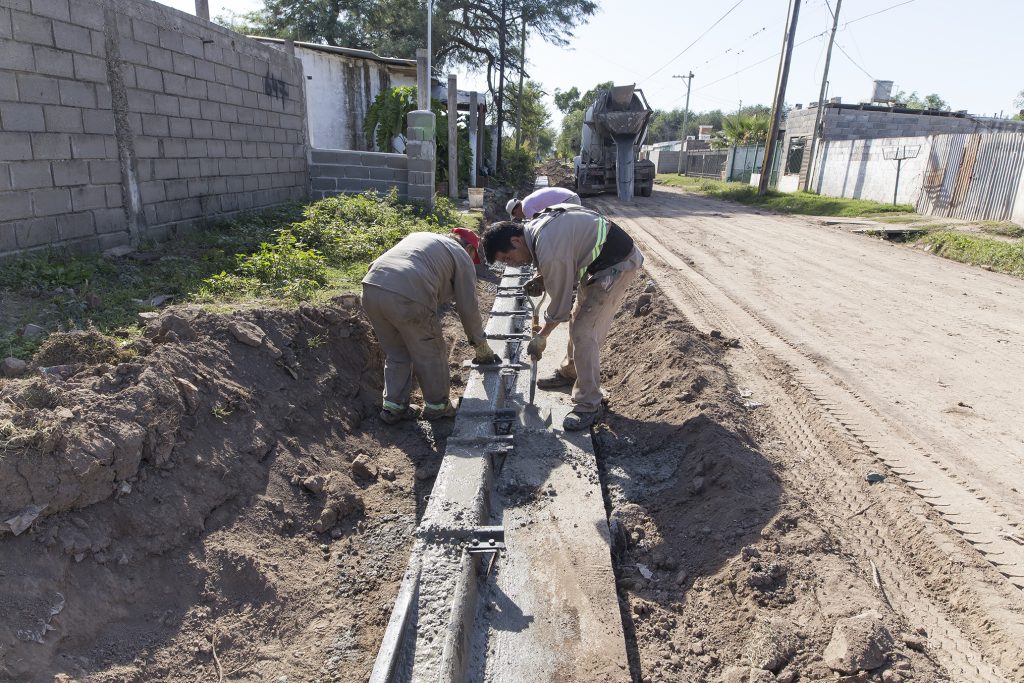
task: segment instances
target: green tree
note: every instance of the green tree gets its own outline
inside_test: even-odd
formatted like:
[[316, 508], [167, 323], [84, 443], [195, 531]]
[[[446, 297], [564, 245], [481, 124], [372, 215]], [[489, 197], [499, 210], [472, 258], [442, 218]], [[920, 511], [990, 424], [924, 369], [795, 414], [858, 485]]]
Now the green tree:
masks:
[[716, 133], [712, 140], [712, 145], [717, 147], [735, 145], [746, 145], [764, 142], [767, 138], [768, 131], [770, 124], [770, 117], [744, 114], [739, 114], [725, 118], [722, 121], [722, 130]]
[[555, 144], [555, 154], [560, 158], [571, 158], [579, 152], [579, 146], [582, 134], [582, 129], [585, 110], [594, 102], [601, 91], [614, 87], [614, 81], [606, 81], [598, 84], [581, 95], [575, 86], [566, 91], [555, 90], [554, 98], [556, 106], [563, 114], [562, 123]]
[[896, 106], [911, 109], [926, 110], [949, 111], [950, 107], [946, 101], [937, 94], [933, 93], [920, 98], [916, 91], [909, 93], [898, 89], [891, 97], [892, 103]]
[[[522, 140], [524, 145], [535, 152], [540, 153], [540, 136], [550, 123], [550, 115], [542, 100], [545, 94], [540, 83], [533, 81], [526, 81], [523, 88], [521, 130]], [[518, 84], [513, 83], [506, 86], [504, 101], [507, 105], [506, 114], [506, 121], [513, 125], [519, 118], [519, 93]]]

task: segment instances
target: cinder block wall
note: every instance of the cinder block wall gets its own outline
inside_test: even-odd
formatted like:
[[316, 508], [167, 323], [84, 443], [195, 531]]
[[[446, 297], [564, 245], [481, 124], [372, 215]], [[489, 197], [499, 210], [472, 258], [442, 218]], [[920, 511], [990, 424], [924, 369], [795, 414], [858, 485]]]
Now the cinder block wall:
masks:
[[399, 196], [403, 199], [408, 199], [408, 163], [406, 155], [402, 154], [339, 150], [325, 150], [313, 149], [312, 154], [312, 165], [310, 169], [310, 179], [313, 199], [319, 199], [341, 193], [357, 193], [372, 189], [386, 194], [393, 187], [398, 187]]
[[197, 18], [146, 0], [0, 0], [0, 256], [48, 247], [65, 247], [77, 250], [103, 249], [149, 238], [165, 239], [219, 214], [268, 206], [307, 196], [308, 184], [302, 66], [294, 57]]

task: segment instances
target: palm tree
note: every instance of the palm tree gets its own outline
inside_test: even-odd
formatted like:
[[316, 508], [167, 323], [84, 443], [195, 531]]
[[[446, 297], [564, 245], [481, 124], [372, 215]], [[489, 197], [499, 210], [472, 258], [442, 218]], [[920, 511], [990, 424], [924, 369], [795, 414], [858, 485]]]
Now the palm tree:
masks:
[[769, 117], [743, 114], [733, 116], [722, 119], [722, 130], [717, 132], [712, 142], [716, 147], [762, 143], [766, 140], [770, 123]]

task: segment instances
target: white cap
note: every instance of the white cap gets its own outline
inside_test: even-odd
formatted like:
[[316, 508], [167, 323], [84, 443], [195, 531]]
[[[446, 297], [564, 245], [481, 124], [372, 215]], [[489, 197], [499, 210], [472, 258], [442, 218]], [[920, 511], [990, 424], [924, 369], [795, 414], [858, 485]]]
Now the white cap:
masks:
[[521, 200], [517, 198], [511, 198], [506, 205], [506, 210], [510, 217], [514, 217], [513, 214], [514, 209], [521, 204]]

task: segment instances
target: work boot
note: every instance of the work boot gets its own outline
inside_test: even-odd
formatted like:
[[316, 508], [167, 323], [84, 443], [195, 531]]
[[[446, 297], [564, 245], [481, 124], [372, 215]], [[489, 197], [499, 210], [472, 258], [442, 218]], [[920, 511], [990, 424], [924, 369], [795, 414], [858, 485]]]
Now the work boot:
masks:
[[557, 370], [547, 377], [538, 378], [536, 384], [537, 388], [547, 390], [565, 387], [569, 387], [574, 384], [574, 380], [566, 377]]
[[446, 402], [442, 408], [439, 408], [429, 405], [423, 409], [422, 415], [423, 419], [430, 421], [447, 418], [455, 417], [457, 410], [451, 403]]
[[563, 427], [565, 431], [582, 431], [588, 429], [594, 425], [604, 412], [600, 409], [592, 412], [582, 412], [575, 409], [564, 418]]
[[410, 406], [405, 408], [400, 411], [393, 411], [383, 407], [379, 414], [379, 418], [388, 425], [395, 425], [402, 421], [416, 419], [418, 415], [418, 411], [414, 408]]

